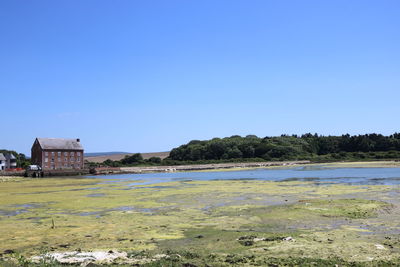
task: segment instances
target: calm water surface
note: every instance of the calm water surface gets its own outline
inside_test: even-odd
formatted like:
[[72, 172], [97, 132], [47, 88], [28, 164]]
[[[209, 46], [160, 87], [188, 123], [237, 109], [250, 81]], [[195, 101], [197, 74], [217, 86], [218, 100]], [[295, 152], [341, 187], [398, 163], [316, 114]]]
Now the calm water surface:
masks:
[[[130, 174], [98, 176], [89, 176], [97, 178], [111, 179], [109, 182], [125, 180], [133, 180], [132, 186], [137, 185], [150, 185], [165, 182], [191, 180], [199, 181], [210, 180], [225, 180], [248, 179], [253, 179], [273, 181], [312, 181], [316, 183], [324, 182], [337, 183], [342, 183], [358, 185], [400, 185], [400, 168], [335, 168], [320, 166], [302, 166], [300, 167], [295, 167], [275, 169], [258, 169], [231, 171], [203, 172], [186, 172], [164, 173]], [[133, 182], [139, 180], [143, 182]]]

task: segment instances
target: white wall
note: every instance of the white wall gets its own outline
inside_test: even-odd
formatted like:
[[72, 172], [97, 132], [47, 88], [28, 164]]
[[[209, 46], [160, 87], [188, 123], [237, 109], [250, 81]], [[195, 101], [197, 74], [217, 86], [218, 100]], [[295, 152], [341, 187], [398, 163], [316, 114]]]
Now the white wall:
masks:
[[0, 162], [0, 170], [5, 170], [5, 161], [4, 160]]

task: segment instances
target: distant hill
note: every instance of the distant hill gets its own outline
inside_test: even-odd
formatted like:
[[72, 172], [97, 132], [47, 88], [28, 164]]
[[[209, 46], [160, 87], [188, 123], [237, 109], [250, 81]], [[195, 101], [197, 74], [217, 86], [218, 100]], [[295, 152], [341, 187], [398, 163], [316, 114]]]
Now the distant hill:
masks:
[[94, 152], [92, 153], [84, 153], [84, 156], [87, 157], [92, 157], [103, 156], [119, 154], [130, 154], [130, 152]]
[[[105, 160], [109, 159], [114, 161], [123, 159], [125, 156], [134, 154], [135, 153], [119, 152], [99, 152], [97, 153], [85, 153], [85, 160], [86, 160], [90, 162], [100, 163], [105, 161]], [[141, 153], [141, 154], [145, 160], [146, 159], [153, 157], [159, 157], [163, 159], [169, 156], [170, 152], [152, 152], [150, 153]]]

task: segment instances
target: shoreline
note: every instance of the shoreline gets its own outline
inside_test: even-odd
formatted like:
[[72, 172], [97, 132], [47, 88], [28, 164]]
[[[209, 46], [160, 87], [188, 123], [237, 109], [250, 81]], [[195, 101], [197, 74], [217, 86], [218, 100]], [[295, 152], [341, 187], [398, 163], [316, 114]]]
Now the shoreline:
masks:
[[238, 163], [224, 163], [210, 164], [188, 165], [162, 166], [125, 167], [112, 168], [114, 167], [95, 168], [96, 172], [92, 174], [96, 175], [119, 174], [137, 174], [144, 173], [177, 172], [197, 172], [230, 171], [251, 169], [264, 168], [270, 168], [291, 167], [300, 165], [304, 166], [323, 165], [327, 165], [332, 167], [365, 168], [371, 168], [400, 167], [400, 162], [395, 160], [375, 161], [353, 161], [347, 162], [343, 161], [320, 163], [312, 162], [307, 160], [305, 161], [293, 161], [271, 162], [260, 162]]
[[[349, 161], [325, 162], [312, 162], [308, 160], [302, 161], [292, 161], [270, 162], [219, 163], [182, 165], [156, 166], [121, 167], [104, 167], [94, 168], [90, 170], [90, 175], [101, 175], [124, 174], [158, 173], [179, 172], [202, 172], [225, 171], [232, 171], [265, 168], [278, 168], [291, 167], [300, 165], [305, 166], [309, 166], [322, 165], [334, 168], [375, 168], [396, 167], [400, 167], [400, 161], [396, 160], [368, 161]], [[4, 176], [0, 171], [0, 180], [2, 181], [11, 180], [11, 178], [18, 178], [25, 177], [25, 173], [16, 173], [11, 175], [8, 173], [4, 173]], [[46, 171], [47, 175], [44, 177], [52, 177], [63, 176], [59, 170], [53, 171]], [[89, 174], [88, 169], [85, 169], [75, 176], [85, 176]]]
[[93, 174], [97, 175], [112, 174], [138, 174], [142, 173], [179, 172], [202, 171], [227, 170], [237, 169], [256, 168], [278, 167], [310, 164], [310, 161], [285, 161], [283, 162], [259, 162], [237, 163], [219, 163], [209, 164], [187, 165], [161, 166], [128, 167], [110, 168], [105, 167], [101, 168], [95, 168]]

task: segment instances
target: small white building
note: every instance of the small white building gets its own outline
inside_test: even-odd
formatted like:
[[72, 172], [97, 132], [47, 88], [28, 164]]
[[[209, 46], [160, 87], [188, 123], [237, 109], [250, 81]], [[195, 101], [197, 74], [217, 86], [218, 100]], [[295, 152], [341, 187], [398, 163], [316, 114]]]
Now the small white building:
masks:
[[0, 171], [4, 171], [6, 168], [6, 160], [5, 156], [1, 153], [0, 154]]
[[7, 153], [3, 156], [6, 158], [6, 164], [5, 168], [8, 169], [15, 169], [17, 166], [16, 158], [13, 154], [9, 153]]

